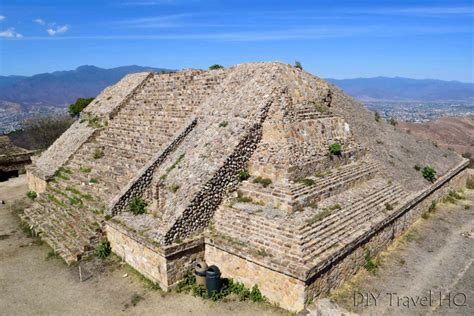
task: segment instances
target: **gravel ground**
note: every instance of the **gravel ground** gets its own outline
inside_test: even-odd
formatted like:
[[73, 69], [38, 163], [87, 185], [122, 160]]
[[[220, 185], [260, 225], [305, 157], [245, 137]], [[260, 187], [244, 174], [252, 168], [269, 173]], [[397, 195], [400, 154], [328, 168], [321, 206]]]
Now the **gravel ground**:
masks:
[[[364, 315], [474, 315], [474, 190], [465, 190], [466, 200], [457, 201], [457, 205], [449, 204], [442, 204], [438, 206], [437, 210], [426, 219], [421, 219], [389, 249], [380, 256], [380, 267], [373, 273], [362, 271], [333, 295], [333, 299], [343, 308]], [[378, 297], [376, 302], [372, 296]]]
[[[286, 313], [269, 305], [232, 301], [215, 303], [184, 294], [168, 293], [147, 289], [137, 276], [126, 266], [120, 264], [120, 260], [112, 259], [99, 269], [90, 269], [93, 273], [93, 277], [83, 282], [79, 281], [78, 267], [68, 267], [59, 259], [55, 257], [47, 258], [50, 248], [34, 239], [27, 237], [20, 227], [18, 218], [11, 211], [11, 207], [22, 206], [18, 199], [22, 199], [27, 191], [25, 176], [0, 183], [0, 200], [6, 200], [8, 205], [0, 205], [0, 315], [197, 315], [281, 315]], [[132, 303], [132, 296], [139, 297], [135, 307]]]

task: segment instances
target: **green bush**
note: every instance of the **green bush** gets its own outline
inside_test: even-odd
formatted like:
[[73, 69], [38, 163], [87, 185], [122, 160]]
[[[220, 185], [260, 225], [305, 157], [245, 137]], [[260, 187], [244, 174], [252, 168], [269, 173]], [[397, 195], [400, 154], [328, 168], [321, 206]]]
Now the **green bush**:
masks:
[[302, 179], [298, 179], [297, 182], [301, 183], [306, 186], [311, 186], [315, 184], [315, 181], [309, 178], [304, 178]]
[[30, 192], [27, 192], [26, 196], [31, 200], [35, 200], [37, 197], [37, 193], [33, 191], [28, 191]]
[[93, 157], [95, 159], [99, 159], [103, 157], [104, 156], [104, 152], [103, 149], [99, 148], [96, 148], [94, 152]]
[[338, 143], [334, 143], [329, 146], [329, 152], [331, 155], [335, 155], [337, 156], [341, 155], [342, 146]]
[[391, 206], [391, 204], [387, 202], [386, 204], [385, 202], [385, 209], [388, 210], [393, 210], [394, 208], [392, 204]]
[[376, 260], [372, 258], [369, 251], [367, 249], [364, 255], [365, 261], [364, 268], [369, 272], [375, 273], [375, 272], [379, 266], [379, 264]]
[[240, 171], [238, 176], [240, 181], [242, 181], [247, 180], [250, 176], [249, 172], [245, 169], [244, 169]]
[[429, 212], [434, 212], [436, 210], [437, 206], [437, 204], [435, 200], [432, 200], [431, 204], [428, 209]]
[[142, 198], [138, 197], [135, 197], [131, 199], [128, 206], [131, 213], [135, 215], [137, 215], [144, 214], [146, 210], [147, 204]]
[[174, 193], [175, 193], [179, 190], [180, 186], [181, 185], [174, 184], [169, 186], [169, 190]]
[[395, 126], [399, 123], [394, 119], [396, 118], [391, 117], [388, 122], [392, 125]]
[[109, 241], [104, 240], [95, 248], [95, 252], [94, 253], [97, 257], [101, 258], [105, 258], [109, 256], [111, 252], [112, 249], [111, 248]]
[[217, 64], [214, 64], [210, 66], [209, 69], [210, 70], [214, 70], [221, 69], [225, 68], [221, 65]]
[[69, 105], [68, 107], [68, 111], [71, 117], [78, 117], [82, 110], [94, 100], [94, 98], [78, 98], [75, 103]]
[[416, 171], [420, 171], [421, 170], [421, 166], [417, 164], [414, 166], [414, 168]]
[[433, 183], [436, 179], [436, 173], [437, 173], [432, 166], [425, 166], [422, 170], [422, 176], [427, 180]]
[[303, 70], [303, 67], [300, 61], [295, 61], [294, 67], [298, 69]]
[[259, 176], [260, 177], [255, 178], [253, 181], [253, 183], [257, 183], [261, 185], [265, 188], [269, 186], [272, 182], [272, 180], [268, 178], [263, 178]]
[[219, 126], [219, 127], [223, 128], [228, 126], [228, 121], [224, 121], [220, 123]]
[[[217, 293], [213, 292], [210, 298], [213, 301], [217, 301], [222, 299], [231, 294], [235, 294], [239, 299], [241, 301], [263, 302], [267, 301], [260, 291], [257, 285], [255, 285], [250, 289], [246, 288], [243, 283], [233, 281], [232, 279], [222, 278], [222, 284], [221, 291]], [[208, 299], [208, 295], [206, 289], [201, 286], [196, 284], [196, 279], [193, 273], [187, 273], [181, 281], [177, 285], [175, 289], [179, 293], [191, 293], [193, 296], [200, 297], [204, 299]]]

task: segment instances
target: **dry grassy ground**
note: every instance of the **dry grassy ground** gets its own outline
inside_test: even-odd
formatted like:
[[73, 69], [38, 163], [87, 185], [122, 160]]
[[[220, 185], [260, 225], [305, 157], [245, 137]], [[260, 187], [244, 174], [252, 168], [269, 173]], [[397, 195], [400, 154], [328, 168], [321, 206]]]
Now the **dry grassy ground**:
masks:
[[[386, 251], [380, 257], [376, 262], [380, 266], [373, 272], [369, 272], [364, 269], [341, 289], [334, 293], [333, 298], [341, 306], [351, 311], [365, 315], [474, 315], [474, 190], [465, 190], [465, 200], [456, 200], [456, 204], [448, 203], [439, 204], [434, 213], [428, 213], [421, 219], [403, 236]], [[370, 293], [379, 298], [376, 304]], [[369, 306], [367, 306], [367, 294], [369, 294]], [[440, 307], [440, 292], [443, 304]], [[421, 301], [425, 296], [429, 298], [425, 301]], [[449, 293], [452, 300], [448, 301]], [[429, 301], [431, 290], [431, 304]]]
[[24, 176], [0, 184], [0, 200], [6, 200], [8, 205], [0, 205], [0, 315], [145, 315], [280, 315], [286, 313], [267, 304], [259, 304], [235, 301], [214, 303], [189, 295], [156, 291], [146, 288], [141, 279], [117, 258], [108, 259], [105, 264], [88, 269], [94, 273], [92, 278], [84, 282], [79, 281], [78, 267], [68, 267], [57, 257], [49, 255], [50, 248], [36, 239], [28, 237], [22, 230], [18, 219], [10, 210], [23, 206], [17, 199], [23, 199], [27, 190]]

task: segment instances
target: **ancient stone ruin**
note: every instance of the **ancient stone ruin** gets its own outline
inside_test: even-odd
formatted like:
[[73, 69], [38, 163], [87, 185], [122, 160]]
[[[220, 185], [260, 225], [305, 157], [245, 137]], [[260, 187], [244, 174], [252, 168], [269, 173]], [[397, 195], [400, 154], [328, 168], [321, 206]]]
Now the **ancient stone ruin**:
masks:
[[[276, 62], [242, 64], [230, 68], [209, 71], [189, 70], [166, 74], [142, 73], [128, 75], [117, 84], [104, 90], [83, 112], [80, 119], [53, 144], [28, 170], [29, 188], [39, 194], [34, 205], [25, 212], [24, 218], [69, 264], [90, 253], [103, 237], [110, 241], [113, 251], [148, 278], [157, 282], [165, 289], [173, 287], [199, 258], [218, 266], [226, 277], [234, 278], [250, 287], [256, 284], [268, 299], [289, 310], [300, 311], [306, 302], [338, 286], [362, 266], [367, 255], [374, 256], [409, 227], [431, 203], [446, 194], [449, 189], [461, 186], [468, 162], [453, 152], [439, 148], [430, 142], [416, 139], [375, 118], [373, 114], [332, 85], [297, 68]], [[431, 165], [437, 172], [437, 179], [432, 183], [424, 179], [414, 165]]]
[[34, 152], [14, 145], [7, 136], [0, 136], [0, 181], [5, 181], [12, 177], [16, 177], [20, 174], [25, 172], [25, 167], [32, 162], [30, 158]]

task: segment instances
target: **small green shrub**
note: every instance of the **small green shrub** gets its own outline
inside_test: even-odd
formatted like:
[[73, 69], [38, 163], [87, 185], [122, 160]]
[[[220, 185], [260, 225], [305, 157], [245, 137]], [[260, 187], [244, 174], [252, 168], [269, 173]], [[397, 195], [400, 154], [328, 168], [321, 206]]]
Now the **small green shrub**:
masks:
[[111, 252], [112, 249], [111, 248], [109, 241], [105, 240], [98, 245], [97, 246], [94, 253], [97, 257], [101, 258], [105, 258], [109, 256]]
[[417, 164], [414, 166], [414, 168], [416, 171], [420, 171], [421, 170], [421, 166]]
[[144, 214], [146, 210], [147, 204], [141, 197], [135, 197], [131, 199], [128, 206], [131, 213], [135, 215], [137, 215]]
[[298, 69], [303, 70], [303, 67], [300, 61], [295, 61], [294, 67]]
[[89, 183], [92, 184], [97, 184], [98, 182], [98, 180], [94, 178], [90, 178], [92, 179], [89, 179]]
[[433, 183], [436, 179], [436, 175], [437, 173], [432, 166], [425, 166], [422, 170], [421, 172], [423, 177], [427, 180]]
[[333, 212], [329, 209], [324, 209], [305, 221], [308, 225], [311, 225], [323, 219], [331, 214]]
[[304, 184], [306, 186], [311, 186], [315, 184], [315, 181], [309, 178], [304, 178], [302, 179], [298, 179], [297, 182]]
[[92, 169], [91, 167], [87, 167], [81, 166], [80, 169], [81, 172], [86, 173], [90, 173]]
[[330, 112], [330, 110], [328, 106], [320, 103], [320, 102], [313, 101], [311, 102], [318, 112], [325, 114]]
[[265, 188], [272, 184], [272, 180], [268, 178], [263, 178], [259, 176], [253, 180], [253, 183], [257, 183], [261, 185]]
[[210, 66], [209, 69], [210, 70], [214, 70], [221, 69], [225, 68], [221, 65], [217, 64], [214, 64]]
[[228, 126], [228, 122], [226, 121], [224, 121], [220, 123], [219, 126], [219, 127], [224, 128]]
[[252, 203], [253, 201], [254, 200], [250, 197], [245, 196], [243, 195], [239, 192], [238, 191], [238, 195], [236, 199], [236, 202], [241, 203]]
[[30, 191], [28, 192], [27, 192], [26, 196], [31, 200], [33, 201], [34, 200], [37, 198], [37, 193], [34, 191]]
[[270, 256], [270, 255], [266, 250], [262, 248], [263, 249], [258, 249], [256, 253], [257, 253], [258, 256], [265, 257]]
[[385, 209], [390, 211], [391, 210], [395, 209], [394, 208], [394, 206], [387, 202], [386, 204], [385, 202]]
[[248, 179], [250, 176], [249, 172], [245, 169], [244, 169], [240, 171], [238, 176], [240, 181], [244, 181]]
[[181, 185], [174, 184], [169, 186], [169, 190], [174, 193], [175, 193], [179, 190], [180, 186]]
[[431, 204], [428, 209], [429, 212], [434, 212], [436, 210], [437, 206], [437, 204], [435, 200], [432, 200]]
[[329, 207], [327, 208], [331, 211], [338, 210], [342, 208], [340, 204], [336, 204], [332, 205]]
[[76, 205], [81, 206], [83, 205], [83, 201], [78, 197], [74, 196], [70, 197], [69, 196], [69, 201], [70, 205]]
[[86, 126], [97, 129], [100, 128], [104, 127], [104, 126], [101, 121], [99, 117], [88, 118], [88, 125]]
[[329, 152], [331, 155], [335, 155], [337, 156], [341, 155], [342, 146], [338, 143], [334, 143], [329, 146]]
[[366, 250], [364, 255], [365, 261], [364, 268], [369, 272], [375, 273], [375, 272], [379, 266], [379, 265], [378, 261], [374, 259], [370, 256], [370, 252], [367, 250]]
[[[235, 294], [239, 299], [240, 301], [265, 302], [268, 300], [262, 295], [257, 285], [255, 285], [250, 289], [246, 288], [243, 283], [237, 282], [231, 279], [223, 278], [222, 283], [221, 291], [218, 293], [212, 293], [210, 299], [213, 301], [217, 301], [222, 299], [231, 294]], [[196, 279], [193, 273], [187, 273], [181, 281], [177, 285], [175, 289], [178, 293], [190, 293], [194, 296], [203, 298], [204, 299], [208, 299], [208, 295], [205, 288], [196, 284]]]
[[423, 212], [421, 215], [422, 218], [424, 219], [428, 219], [430, 217], [430, 213], [428, 212]]
[[104, 153], [103, 149], [99, 148], [96, 148], [94, 152], [93, 157], [95, 159], [99, 159], [103, 157], [104, 157]]

